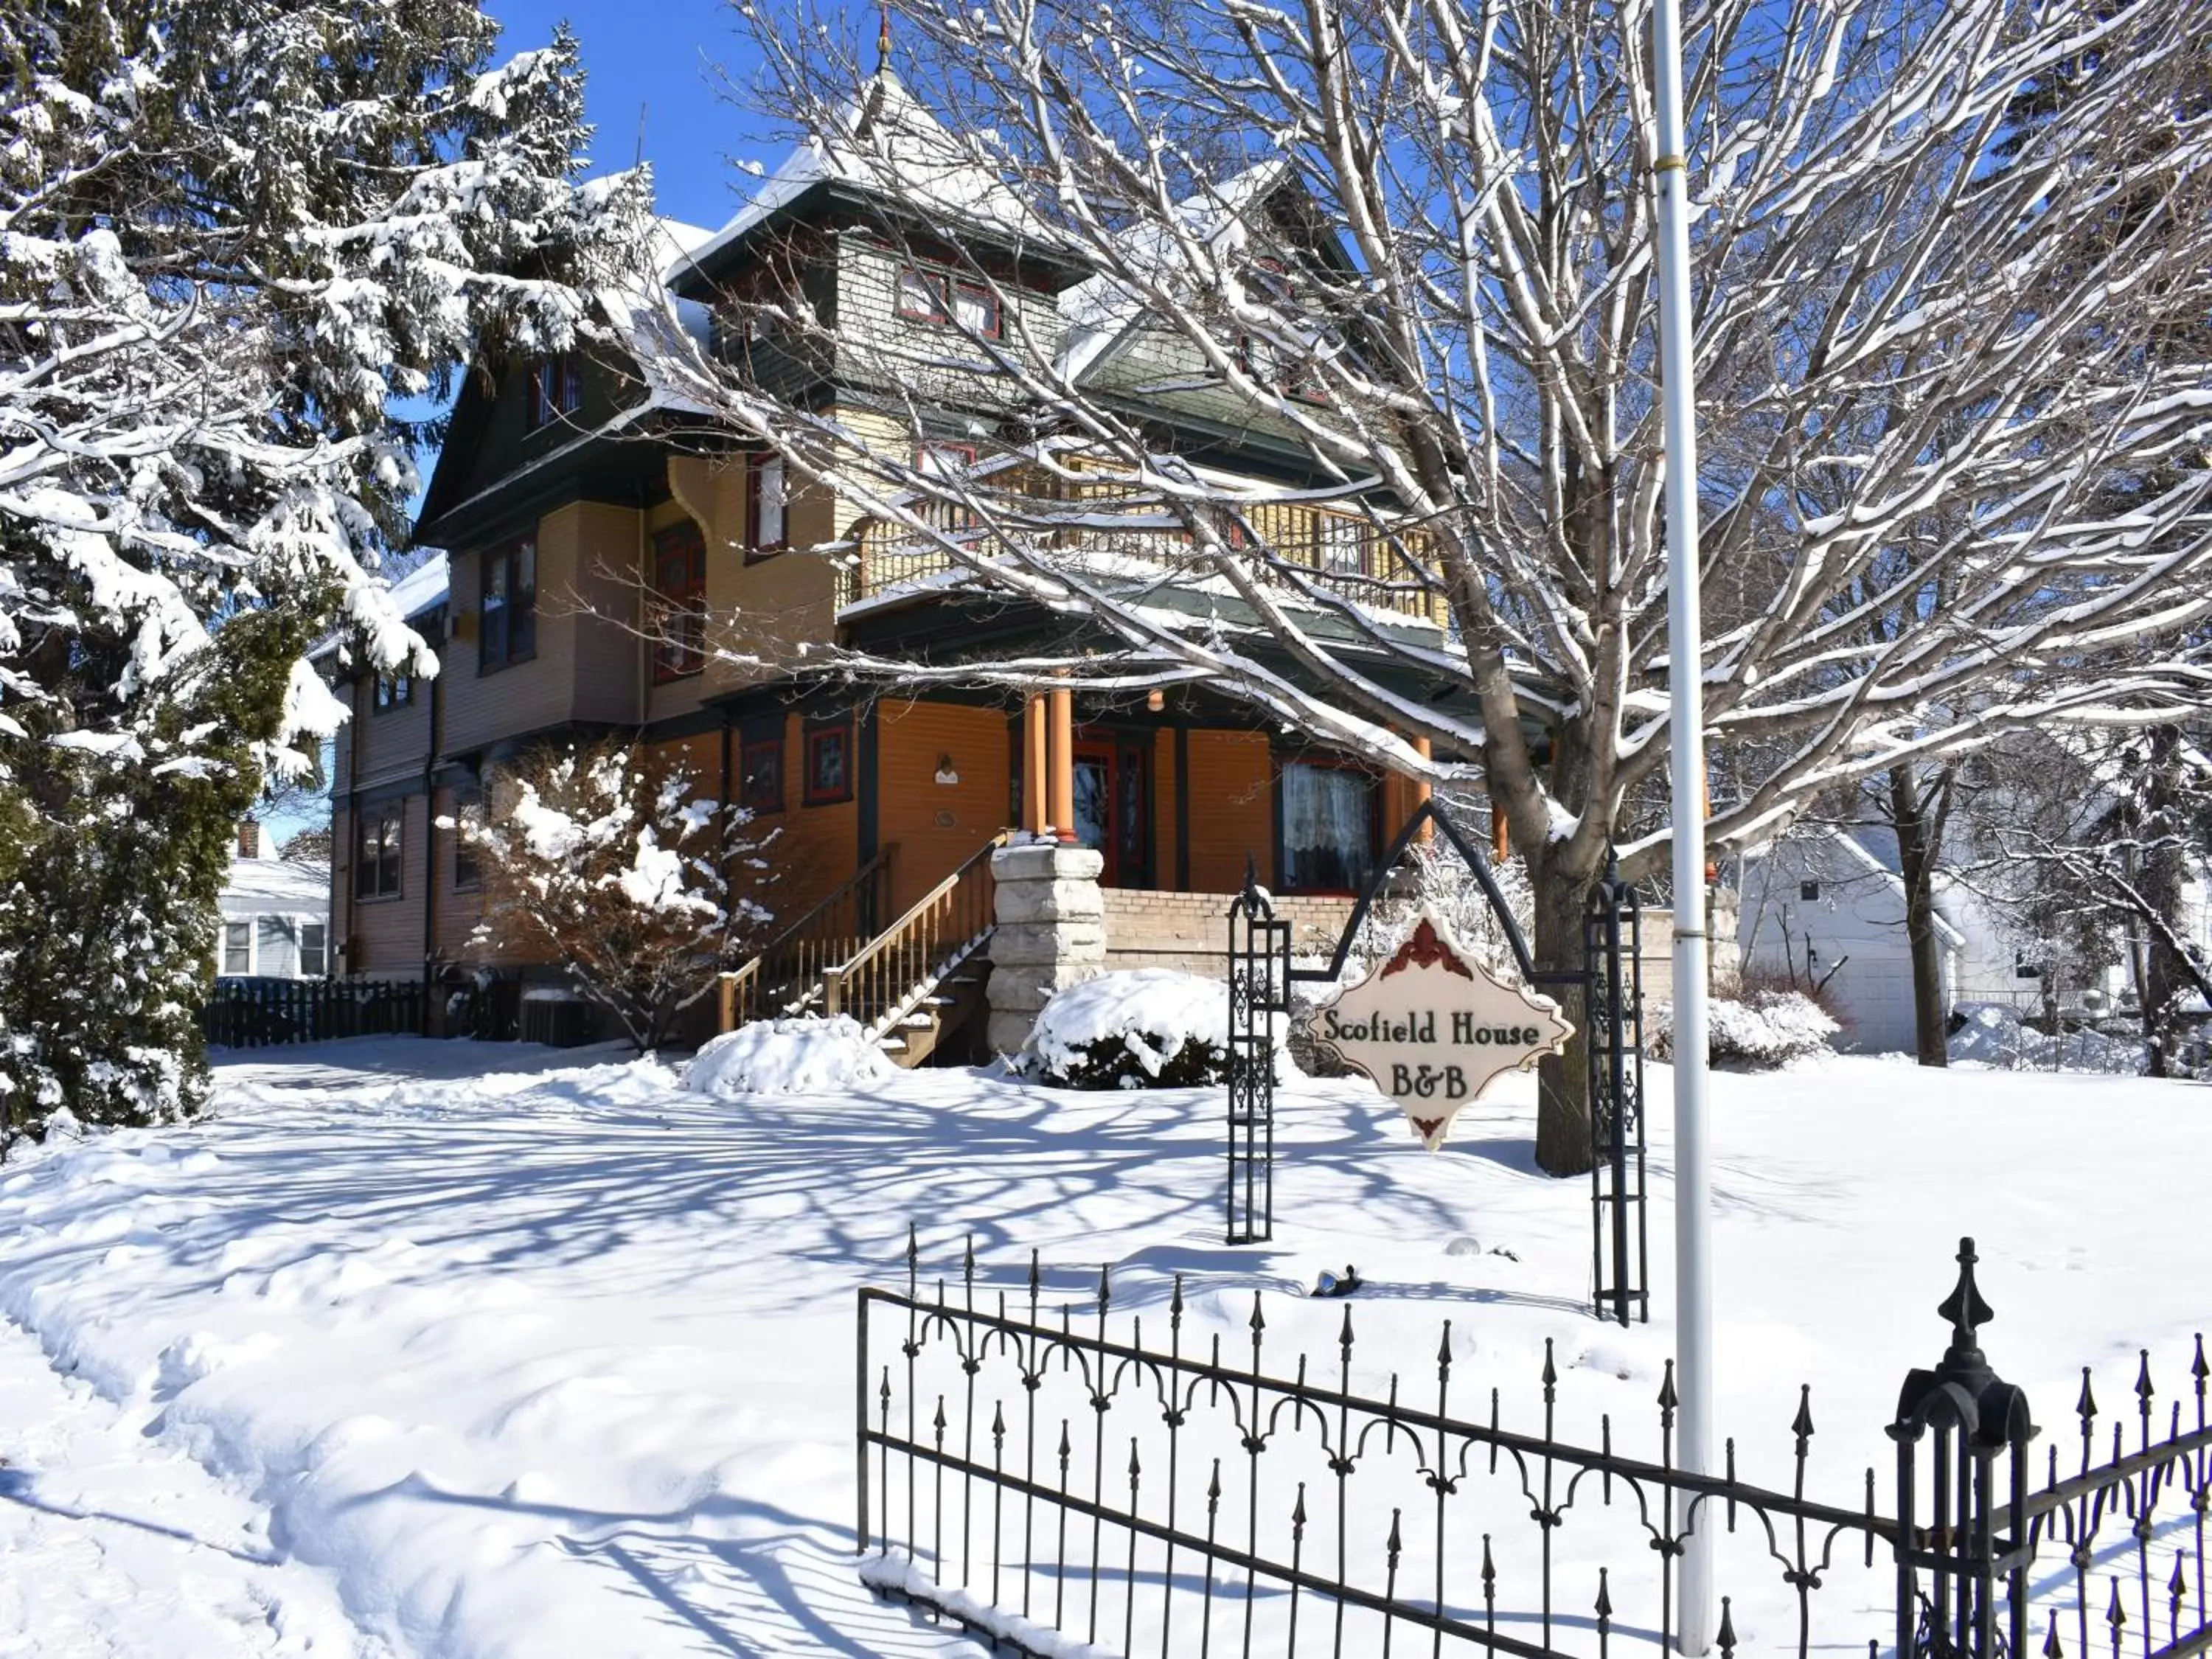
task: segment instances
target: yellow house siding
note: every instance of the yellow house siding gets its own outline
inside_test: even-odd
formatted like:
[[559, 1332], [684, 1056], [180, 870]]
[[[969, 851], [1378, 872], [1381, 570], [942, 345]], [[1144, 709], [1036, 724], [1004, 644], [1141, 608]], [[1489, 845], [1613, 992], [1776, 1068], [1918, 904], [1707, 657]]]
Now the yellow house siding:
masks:
[[1188, 783], [1191, 794], [1190, 887], [1200, 892], [1233, 892], [1243, 885], [1248, 855], [1258, 860], [1263, 880], [1271, 875], [1273, 837], [1271, 750], [1266, 733], [1194, 729], [1188, 738]]
[[[944, 702], [885, 701], [878, 706], [878, 786], [879, 845], [896, 844], [893, 871], [895, 908], [906, 908], [1004, 828], [1010, 789], [1010, 750], [1006, 712], [994, 708]], [[959, 781], [951, 786], [937, 782], [939, 757], [950, 757]]]

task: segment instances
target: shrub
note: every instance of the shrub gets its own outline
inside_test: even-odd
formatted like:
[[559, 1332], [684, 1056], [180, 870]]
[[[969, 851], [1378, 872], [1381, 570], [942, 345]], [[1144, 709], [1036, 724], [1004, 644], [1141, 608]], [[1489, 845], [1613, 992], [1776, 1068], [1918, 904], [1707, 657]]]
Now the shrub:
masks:
[[[1009, 1062], [1015, 1073], [1057, 1086], [1083, 1089], [1129, 1089], [1207, 1086], [1226, 1081], [1228, 1054], [1228, 988], [1218, 981], [1169, 969], [1140, 969], [1106, 974], [1056, 994], [1046, 1006], [1022, 1050]], [[1284, 1065], [1278, 1036], [1278, 1073]]]
[[[1753, 1071], [1777, 1069], [1809, 1054], [1826, 1052], [1839, 1026], [1816, 1003], [1799, 991], [1753, 990], [1741, 1000], [1714, 999], [1708, 1005], [1708, 1063], [1717, 1066]], [[1649, 1057], [1664, 1061], [1673, 1058], [1672, 1006], [1655, 1004], [1646, 1018], [1644, 1049]]]

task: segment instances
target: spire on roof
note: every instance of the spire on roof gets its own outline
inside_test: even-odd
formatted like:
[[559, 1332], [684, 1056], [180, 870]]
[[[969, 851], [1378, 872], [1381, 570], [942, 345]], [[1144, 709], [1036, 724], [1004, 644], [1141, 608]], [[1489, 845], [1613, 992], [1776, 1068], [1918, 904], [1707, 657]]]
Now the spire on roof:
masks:
[[880, 76], [889, 70], [892, 41], [890, 6], [887, 3], [879, 8], [879, 27], [877, 73]]

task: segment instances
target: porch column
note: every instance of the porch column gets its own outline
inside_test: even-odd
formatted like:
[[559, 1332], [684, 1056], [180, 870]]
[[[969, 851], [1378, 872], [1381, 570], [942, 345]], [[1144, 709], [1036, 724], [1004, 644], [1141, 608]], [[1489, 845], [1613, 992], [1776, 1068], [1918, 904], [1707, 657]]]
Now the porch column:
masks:
[[1078, 840], [1074, 823], [1073, 769], [1073, 721], [1072, 690], [1062, 687], [1050, 692], [1050, 820], [1059, 842], [1071, 845]]
[[1032, 693], [1026, 700], [1024, 714], [1023, 811], [1023, 829], [1033, 836], [1041, 833], [1048, 823], [1048, 768], [1047, 742], [1047, 710], [1043, 695]]

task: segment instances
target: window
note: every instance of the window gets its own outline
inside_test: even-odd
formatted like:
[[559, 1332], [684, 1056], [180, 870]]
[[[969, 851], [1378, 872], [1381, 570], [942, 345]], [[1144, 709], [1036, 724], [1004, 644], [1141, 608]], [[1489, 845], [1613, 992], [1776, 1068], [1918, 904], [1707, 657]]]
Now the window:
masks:
[[842, 720], [835, 724], [810, 726], [805, 736], [804, 803], [809, 806], [838, 803], [852, 798], [852, 731], [849, 720]]
[[329, 971], [328, 934], [327, 924], [320, 921], [304, 921], [300, 925], [298, 973], [303, 977], [325, 978]]
[[1292, 762], [1283, 766], [1280, 782], [1281, 822], [1281, 866], [1286, 891], [1362, 891], [1373, 873], [1376, 856], [1378, 787], [1374, 775], [1349, 767]]
[[225, 922], [223, 932], [223, 951], [222, 972], [226, 975], [239, 976], [251, 975], [252, 969], [252, 934], [251, 923], [244, 921]]
[[696, 524], [686, 521], [661, 531], [655, 536], [653, 679], [658, 684], [698, 673], [703, 666], [703, 637], [706, 616], [705, 550], [702, 535]]
[[380, 675], [376, 679], [374, 702], [374, 712], [380, 713], [411, 704], [413, 687], [411, 677], [404, 673]]
[[2034, 979], [2042, 977], [2042, 969], [2040, 964], [2028, 959], [2024, 951], [2016, 951], [2014, 973], [2016, 978]]
[[357, 820], [355, 871], [356, 897], [369, 900], [397, 897], [400, 894], [402, 826], [399, 807], [365, 809]]
[[946, 320], [944, 280], [939, 276], [908, 267], [902, 270], [897, 281], [896, 313], [902, 319], [939, 324]]
[[784, 807], [782, 739], [776, 738], [744, 743], [741, 750], [742, 805], [757, 815], [780, 812]]
[[574, 413], [581, 405], [581, 360], [573, 353], [562, 353], [541, 361], [529, 371], [528, 394], [528, 428], [534, 431], [560, 416]]
[[748, 464], [747, 526], [748, 560], [782, 551], [787, 544], [787, 476], [785, 461], [780, 454], [756, 453]]
[[1800, 882], [1800, 901], [1808, 903], [1818, 902], [1820, 896], [1820, 887], [1818, 880], [1807, 880]]
[[535, 656], [535, 538], [525, 538], [512, 547], [484, 556], [480, 635], [480, 672], [527, 660]]
[[957, 477], [974, 469], [979, 458], [979, 449], [975, 444], [935, 441], [930, 441], [919, 447], [915, 454], [915, 468], [927, 477]]
[[481, 884], [482, 873], [477, 847], [469, 831], [483, 822], [483, 808], [480, 801], [467, 799], [456, 801], [453, 817], [455, 823], [452, 882], [454, 891], [476, 890]]
[[1362, 576], [1369, 574], [1367, 527], [1360, 520], [1337, 514], [1322, 514], [1318, 516], [1318, 568], [1325, 574]]
[[985, 337], [998, 338], [1002, 333], [1000, 297], [995, 291], [980, 285], [960, 283], [954, 290], [952, 311], [954, 321], [965, 331]]

